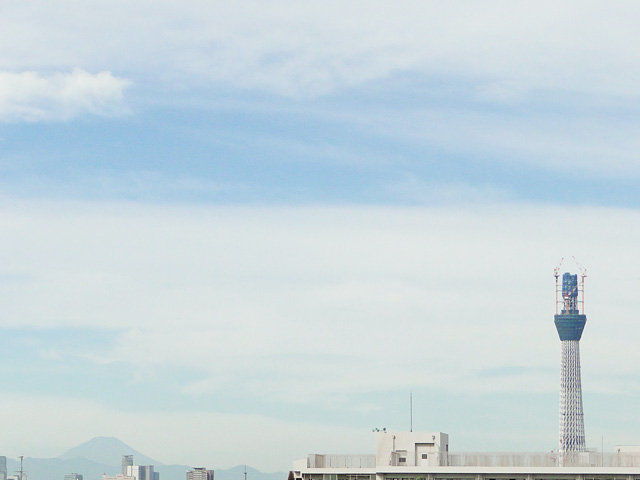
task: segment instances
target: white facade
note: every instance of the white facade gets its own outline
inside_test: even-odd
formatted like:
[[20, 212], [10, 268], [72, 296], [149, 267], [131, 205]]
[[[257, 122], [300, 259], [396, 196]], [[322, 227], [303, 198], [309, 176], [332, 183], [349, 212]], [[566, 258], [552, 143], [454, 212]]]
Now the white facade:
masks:
[[615, 447], [615, 451], [621, 453], [640, 453], [640, 445], [618, 445]]
[[439, 454], [443, 452], [448, 452], [449, 438], [447, 434], [439, 432], [378, 432], [376, 442], [376, 467], [391, 466], [437, 466], [439, 461]]
[[127, 476], [133, 477], [136, 480], [159, 480], [159, 473], [154, 471], [154, 465], [132, 465], [127, 467]]
[[640, 447], [622, 447], [614, 453], [590, 452], [580, 452], [564, 458], [564, 466], [558, 466], [558, 455], [552, 452], [536, 453], [449, 453], [449, 438], [447, 434], [428, 432], [377, 432], [376, 437], [376, 455], [310, 455], [306, 458], [294, 462], [288, 480], [640, 480]]
[[143, 466], [137, 465], [125, 465], [123, 461], [123, 467], [127, 472], [124, 474], [118, 474], [114, 476], [103, 475], [102, 480], [159, 480], [159, 473], [154, 471], [154, 466], [152, 465]]
[[214, 480], [214, 470], [208, 470], [203, 467], [198, 467], [186, 472], [186, 480]]
[[102, 480], [136, 480], [134, 477], [126, 475], [120, 474], [118, 474], [114, 476], [110, 476], [105, 474], [104, 476], [103, 474]]

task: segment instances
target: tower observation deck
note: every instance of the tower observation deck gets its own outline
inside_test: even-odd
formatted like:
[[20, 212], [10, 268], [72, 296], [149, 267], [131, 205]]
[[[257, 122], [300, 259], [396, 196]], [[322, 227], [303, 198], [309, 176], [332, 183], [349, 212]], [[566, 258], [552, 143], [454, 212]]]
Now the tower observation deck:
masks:
[[567, 272], [563, 274], [561, 286], [558, 282], [558, 273], [556, 269], [556, 313], [554, 319], [555, 324], [562, 346], [559, 421], [559, 459], [561, 463], [572, 453], [584, 452], [586, 448], [585, 441], [581, 380], [579, 343], [586, 323], [586, 316], [584, 312], [584, 271], [580, 283], [578, 283], [578, 276]]

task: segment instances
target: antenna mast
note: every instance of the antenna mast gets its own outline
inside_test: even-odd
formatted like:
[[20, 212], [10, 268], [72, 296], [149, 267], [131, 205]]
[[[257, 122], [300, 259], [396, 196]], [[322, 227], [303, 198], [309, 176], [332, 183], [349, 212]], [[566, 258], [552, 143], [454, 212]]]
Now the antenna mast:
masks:
[[581, 281], [579, 290], [581, 295], [581, 313], [584, 314], [585, 312], [585, 291], [584, 289], [585, 279], [587, 276], [587, 272], [586, 268], [581, 265], [574, 256], [572, 257], [579, 269], [581, 273]]
[[410, 393], [410, 430], [412, 433], [413, 429], [413, 417], [412, 398], [412, 390]]
[[558, 284], [559, 272], [564, 259], [562, 257], [557, 267], [555, 267], [554, 271], [554, 275], [556, 283], [555, 296], [556, 312], [554, 313], [558, 314], [559, 313], [558, 308], [558, 297], [559, 291]]

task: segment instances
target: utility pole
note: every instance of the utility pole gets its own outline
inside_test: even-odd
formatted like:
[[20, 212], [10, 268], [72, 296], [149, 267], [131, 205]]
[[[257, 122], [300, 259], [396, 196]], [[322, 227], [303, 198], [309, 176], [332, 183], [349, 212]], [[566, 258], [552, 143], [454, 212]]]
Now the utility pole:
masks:
[[410, 430], [412, 433], [413, 429], [413, 414], [412, 395], [412, 390], [410, 393]]

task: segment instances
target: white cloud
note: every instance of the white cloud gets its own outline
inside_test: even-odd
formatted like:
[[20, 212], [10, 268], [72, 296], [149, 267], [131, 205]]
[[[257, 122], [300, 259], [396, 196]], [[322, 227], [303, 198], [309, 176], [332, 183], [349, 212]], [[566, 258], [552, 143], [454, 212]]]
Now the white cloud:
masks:
[[406, 174], [400, 181], [392, 182], [386, 187], [387, 191], [391, 192], [399, 198], [423, 204], [438, 205], [450, 205], [475, 203], [492, 204], [500, 201], [504, 201], [508, 200], [510, 195], [506, 192], [489, 186], [473, 186], [465, 183], [449, 184], [442, 184], [432, 183], [420, 180], [414, 175]]
[[[392, 2], [384, 0], [341, 2], [238, 1], [233, 3], [197, 0], [186, 2], [110, 1], [72, 2], [63, 11], [53, 2], [29, 0], [5, 5], [0, 27], [13, 41], [0, 44], [0, 68], [7, 72], [69, 70], [77, 66], [88, 71], [126, 72], [153, 101], [174, 101], [183, 92], [197, 92], [198, 106], [214, 97], [232, 103], [237, 97], [218, 93], [241, 90], [265, 91], [299, 99], [361, 87], [369, 82], [388, 80], [367, 93], [384, 92], [370, 109], [331, 106], [328, 115], [348, 117], [344, 127], [353, 129], [354, 119], [367, 133], [410, 141], [447, 154], [536, 167], [583, 176], [639, 176], [640, 125], [634, 120], [640, 71], [639, 33], [633, 21], [640, 12], [636, 2], [617, 2], [615, 8], [598, 2], [480, 2]], [[55, 87], [42, 88], [42, 83], [54, 83], [51, 77], [30, 79], [6, 73], [30, 85], [26, 102], [15, 98], [19, 89], [5, 90], [0, 119], [63, 118], [84, 112], [109, 114], [122, 111], [123, 80], [113, 75], [110, 89], [102, 87], [83, 96], [61, 99]], [[290, 155], [355, 164], [371, 161], [375, 154], [353, 155], [326, 145], [307, 145], [286, 140], [275, 147], [288, 143]], [[388, 94], [415, 96], [404, 108]], [[213, 86], [204, 100], [200, 86]], [[313, 106], [306, 102], [301, 106], [307, 116]], [[250, 140], [254, 143], [259, 135], [251, 131]]]
[[46, 76], [31, 71], [22, 73], [0, 72], [0, 120], [12, 122], [19, 121], [42, 121], [65, 120], [81, 115], [89, 114], [96, 115], [117, 115], [126, 112], [123, 96], [124, 89], [131, 83], [127, 80], [116, 77], [110, 72], [103, 72], [92, 74], [80, 69], [75, 69], [70, 73], [58, 73]]
[[[594, 273], [589, 280], [589, 311], [592, 316], [585, 335], [585, 358], [595, 354], [599, 359], [590, 372], [601, 374], [614, 367], [622, 375], [634, 375], [638, 349], [623, 348], [615, 360], [590, 345], [633, 344], [640, 334], [634, 325], [635, 300], [614, 287], [621, 275], [631, 291], [638, 281], [632, 274], [639, 269], [633, 252], [640, 237], [638, 212], [611, 209], [486, 206], [482, 207], [392, 208], [302, 207], [298, 208], [121, 206], [109, 207], [72, 204], [53, 206], [11, 203], [0, 208], [2, 267], [21, 281], [0, 284], [7, 300], [1, 322], [4, 327], [89, 327], [123, 330], [112, 350], [95, 352], [96, 362], [126, 362], [141, 368], [167, 365], [199, 369], [208, 377], [182, 386], [191, 395], [241, 384], [250, 390], [288, 402], [283, 386], [293, 381], [304, 391], [294, 401], [315, 402], [322, 395], [339, 400], [344, 393], [418, 385], [464, 391], [553, 391], [557, 385], [543, 372], [556, 367], [558, 343], [553, 325], [553, 268], [564, 251], [574, 254]], [[519, 380], [483, 376], [484, 371], [508, 365], [527, 367]], [[615, 309], [617, 322], [628, 327], [623, 339], [604, 326], [610, 309]], [[431, 366], [429, 377], [421, 374], [425, 364]], [[597, 380], [587, 388], [599, 389]], [[376, 375], [362, 375], [364, 368]]]
[[[359, 130], [391, 141], [404, 140], [419, 145], [428, 152], [423, 159], [412, 159], [416, 164], [435, 165], [460, 158], [478, 165], [507, 165], [517, 168], [525, 166], [571, 175], [578, 179], [640, 177], [640, 160], [637, 153], [640, 149], [640, 123], [617, 110], [588, 110], [538, 111], [534, 108], [525, 107], [523, 111], [517, 109], [502, 111], [489, 110], [468, 103], [462, 106], [424, 106], [393, 108], [376, 105], [357, 112], [344, 112], [333, 121], [350, 128], [357, 126]], [[515, 193], [459, 184], [437, 187], [446, 197], [460, 199], [475, 197], [485, 200], [501, 201]], [[404, 179], [407, 187], [407, 198], [432, 200], [426, 182], [414, 182], [410, 176]]]
[[[616, 209], [543, 207], [494, 205], [420, 208], [354, 207], [179, 207], [6, 201], [0, 205], [0, 293], [5, 300], [0, 325], [11, 328], [94, 329], [121, 332], [98, 346], [78, 343], [77, 354], [89, 353], [90, 361], [125, 364], [134, 373], [191, 372], [182, 380], [163, 383], [170, 396], [222, 398], [232, 392], [256, 406], [267, 404], [286, 410], [310, 407], [326, 412], [371, 412], [371, 422], [393, 418], [393, 412], [379, 410], [378, 393], [420, 389], [458, 398], [487, 395], [554, 395], [561, 348], [553, 325], [554, 283], [552, 272], [561, 257], [576, 256], [589, 270], [587, 297], [588, 322], [582, 344], [584, 398], [601, 391], [614, 399], [638, 394], [638, 300], [633, 294], [638, 286], [640, 227], [639, 212]], [[209, 464], [220, 467], [245, 462], [266, 470], [288, 468], [288, 461], [313, 452], [367, 450], [367, 432], [336, 428], [329, 419], [324, 427], [245, 414], [231, 415], [207, 411], [117, 411], [100, 403], [66, 399], [0, 396], [0, 421], [9, 432], [15, 420], [31, 418], [16, 428], [11, 444], [46, 453], [52, 443], [62, 450], [95, 435], [114, 435], [162, 461]], [[473, 426], [458, 435], [461, 443], [478, 434], [480, 420], [464, 417]], [[541, 427], [528, 435], [541, 445], [548, 433]], [[591, 408], [590, 419], [610, 419], [610, 413]], [[490, 413], [508, 422], [522, 411]], [[636, 403], [627, 401], [619, 408], [631, 416]], [[619, 437], [627, 435], [622, 427], [611, 427]], [[162, 425], [166, 436], [158, 437], [156, 425]], [[183, 440], [197, 437], [197, 446]], [[514, 434], [505, 426], [504, 439]]]
[[39, 0], [32, 0], [8, 5], [0, 25], [14, 40], [0, 48], [5, 68], [60, 65], [145, 71], [145, 76], [161, 77], [183, 87], [200, 81], [213, 81], [235, 86], [263, 89], [294, 96], [316, 95], [405, 72], [416, 72], [423, 75], [473, 79], [503, 99], [506, 92], [496, 92], [494, 85], [508, 85], [507, 99], [537, 89], [548, 89], [635, 96], [639, 77], [636, 24], [638, 5], [634, 2], [617, 2], [614, 8], [602, 2], [483, 2], [437, 2], [373, 0], [292, 2], [284, 0], [267, 3], [250, 0], [230, 3], [195, 0], [187, 2], [110, 1], [72, 2], [63, 12], [57, 5]]

